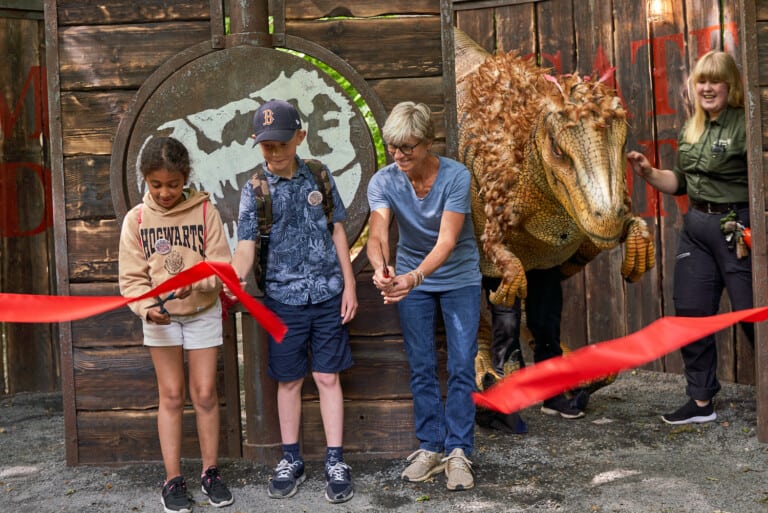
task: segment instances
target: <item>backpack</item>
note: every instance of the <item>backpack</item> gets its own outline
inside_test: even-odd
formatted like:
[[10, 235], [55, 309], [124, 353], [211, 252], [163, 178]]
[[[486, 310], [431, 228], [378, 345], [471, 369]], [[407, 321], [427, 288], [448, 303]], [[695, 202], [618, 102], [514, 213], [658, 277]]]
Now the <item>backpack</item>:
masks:
[[[257, 282], [260, 290], [264, 293], [267, 260], [270, 235], [273, 222], [272, 211], [272, 200], [263, 164], [258, 164], [250, 180], [253, 187], [257, 210], [258, 226], [260, 236], [259, 267], [256, 273]], [[323, 209], [326, 217], [328, 230], [333, 234], [333, 213], [334, 209], [330, 177], [326, 168], [320, 161], [313, 159], [306, 159], [305, 161], [322, 195]]]

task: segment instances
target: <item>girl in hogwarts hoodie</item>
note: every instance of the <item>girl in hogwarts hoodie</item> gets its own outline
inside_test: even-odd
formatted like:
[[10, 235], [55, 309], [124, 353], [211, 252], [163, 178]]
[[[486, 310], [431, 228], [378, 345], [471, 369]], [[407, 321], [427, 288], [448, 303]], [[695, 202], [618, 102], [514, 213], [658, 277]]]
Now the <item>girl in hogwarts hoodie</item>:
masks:
[[[170, 296], [133, 302], [128, 305], [142, 320], [145, 347], [149, 348], [156, 374], [159, 394], [158, 425], [159, 439], [166, 475], [160, 498], [166, 512], [189, 512], [192, 506], [181, 471], [181, 440], [185, 390], [184, 353], [186, 349], [189, 369], [189, 393], [195, 412], [202, 462], [201, 489], [213, 506], [223, 506], [233, 503], [232, 496], [218, 472], [217, 465], [220, 425], [216, 381], [218, 348], [223, 342], [219, 294], [221, 286], [216, 277], [212, 276], [194, 284], [174, 290]], [[178, 140], [158, 136], [147, 143], [141, 154], [139, 167], [148, 190], [141, 203], [128, 212], [123, 222], [119, 250], [119, 283], [121, 294], [129, 298], [142, 295], [176, 274], [204, 260], [230, 262], [231, 254], [219, 213], [209, 200], [208, 193], [185, 188], [191, 169], [188, 151]]]

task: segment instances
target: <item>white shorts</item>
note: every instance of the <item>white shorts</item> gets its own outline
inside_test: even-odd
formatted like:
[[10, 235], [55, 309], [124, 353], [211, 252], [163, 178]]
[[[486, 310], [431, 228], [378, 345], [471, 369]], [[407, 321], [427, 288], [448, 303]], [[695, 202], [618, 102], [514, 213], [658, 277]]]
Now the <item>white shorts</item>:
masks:
[[170, 324], [164, 325], [143, 321], [144, 346], [163, 347], [181, 346], [186, 350], [202, 349], [223, 345], [221, 302], [217, 300], [216, 304], [201, 312], [189, 315], [172, 315]]

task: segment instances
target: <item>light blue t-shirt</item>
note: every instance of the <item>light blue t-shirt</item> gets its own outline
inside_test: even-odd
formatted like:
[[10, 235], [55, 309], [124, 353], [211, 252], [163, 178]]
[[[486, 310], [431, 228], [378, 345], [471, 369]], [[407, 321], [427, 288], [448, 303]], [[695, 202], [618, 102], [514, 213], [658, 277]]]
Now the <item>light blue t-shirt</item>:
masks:
[[367, 194], [371, 212], [383, 208], [389, 208], [397, 222], [399, 235], [396, 266], [396, 274], [404, 274], [416, 268], [434, 247], [437, 241], [443, 212], [448, 211], [465, 214], [464, 224], [453, 251], [446, 261], [422, 283], [420, 289], [436, 292], [455, 289], [473, 285], [480, 285], [479, 255], [471, 218], [470, 187], [470, 173], [463, 164], [441, 156], [438, 174], [428, 194], [423, 198], [418, 198], [406, 175], [393, 163], [377, 171], [370, 181]]

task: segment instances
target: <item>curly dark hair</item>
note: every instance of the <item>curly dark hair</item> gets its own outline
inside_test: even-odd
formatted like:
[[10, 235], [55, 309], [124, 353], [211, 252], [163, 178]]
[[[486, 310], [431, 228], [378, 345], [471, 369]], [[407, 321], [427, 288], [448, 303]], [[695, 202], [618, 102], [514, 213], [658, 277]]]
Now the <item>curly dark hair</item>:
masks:
[[184, 145], [176, 139], [169, 137], [155, 137], [146, 144], [141, 153], [140, 162], [140, 171], [143, 177], [158, 169], [165, 169], [169, 171], [177, 171], [182, 173], [186, 182], [190, 174], [191, 170], [190, 160], [188, 151]]

